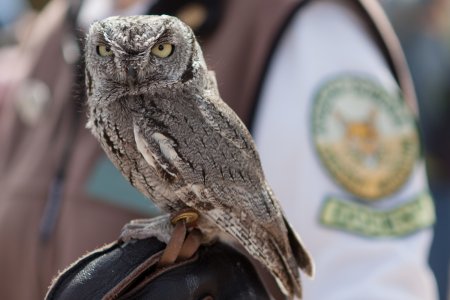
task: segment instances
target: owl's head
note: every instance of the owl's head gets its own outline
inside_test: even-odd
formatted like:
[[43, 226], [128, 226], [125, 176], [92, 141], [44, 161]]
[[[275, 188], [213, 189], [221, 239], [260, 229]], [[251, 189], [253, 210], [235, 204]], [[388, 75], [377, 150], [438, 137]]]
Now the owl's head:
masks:
[[168, 16], [147, 16], [112, 17], [93, 23], [87, 36], [85, 52], [86, 64], [86, 81], [89, 96], [100, 88], [102, 93], [109, 89], [121, 87], [130, 93], [138, 93], [144, 89], [148, 90], [153, 87], [164, 86], [189, 81], [200, 71], [206, 70], [204, 60], [199, 46], [191, 29], [177, 18]]

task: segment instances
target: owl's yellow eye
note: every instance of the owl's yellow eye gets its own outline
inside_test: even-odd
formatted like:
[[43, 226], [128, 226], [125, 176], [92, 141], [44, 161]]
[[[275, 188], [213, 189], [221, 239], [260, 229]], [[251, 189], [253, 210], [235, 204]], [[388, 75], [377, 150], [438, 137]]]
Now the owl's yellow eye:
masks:
[[102, 44], [98, 45], [97, 44], [96, 50], [97, 54], [103, 57], [110, 56], [113, 54], [113, 53], [110, 47], [106, 45]]
[[151, 49], [151, 53], [156, 56], [161, 58], [165, 58], [169, 56], [173, 53], [174, 47], [174, 46], [168, 43], [162, 43], [156, 45]]

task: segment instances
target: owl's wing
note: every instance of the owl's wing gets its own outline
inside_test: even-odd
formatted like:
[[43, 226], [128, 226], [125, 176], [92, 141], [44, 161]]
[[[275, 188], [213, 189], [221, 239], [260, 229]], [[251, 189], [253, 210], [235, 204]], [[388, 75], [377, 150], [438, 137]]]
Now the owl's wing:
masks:
[[[149, 132], [144, 130], [148, 127], [142, 120], [140, 124], [134, 124], [134, 135], [137, 148], [150, 168], [154, 169], [160, 177], [169, 181], [176, 190], [181, 190], [185, 193], [191, 192], [198, 200], [206, 203], [209, 202], [239, 210], [249, 210], [258, 215], [257, 223], [265, 224], [269, 221], [281, 216], [278, 204], [273, 201], [264, 188], [265, 184], [260, 165], [255, 160], [253, 144], [251, 140], [243, 142], [235, 137], [240, 133], [236, 132], [234, 137], [230, 138], [232, 128], [227, 128], [222, 131], [218, 128], [209, 133], [209, 139], [214, 140], [218, 143], [208, 149], [195, 149], [195, 146], [183, 148], [177, 146], [177, 142], [167, 132]], [[192, 139], [200, 139], [199, 135]], [[186, 204], [191, 206], [191, 202]]]
[[[181, 136], [173, 137], [174, 132], [140, 132], [140, 128], [145, 128], [144, 124], [135, 125], [135, 136], [137, 147], [149, 165], [166, 172], [171, 178], [172, 186], [177, 182], [182, 184], [177, 187], [179, 197], [189, 206], [195, 208], [225, 232], [236, 238], [252, 256], [260, 259], [288, 289], [301, 290], [297, 283], [298, 275], [297, 264], [309, 274], [311, 269], [309, 256], [297, 238], [285, 224], [279, 205], [265, 181], [258, 155], [252, 139], [248, 131], [232, 110], [218, 99], [198, 97], [195, 119], [199, 119], [204, 126], [203, 130], [192, 131], [187, 139], [192, 144], [187, 147], [181, 145]], [[300, 253], [291, 253], [291, 248]], [[193, 145], [199, 140], [201, 144]], [[299, 255], [304, 261], [298, 260]]]
[[144, 158], [148, 165], [156, 171], [159, 176], [165, 179], [177, 177], [174, 161], [177, 157], [177, 154], [174, 149], [173, 145], [173, 141], [162, 134], [157, 132], [152, 134], [150, 138], [146, 138], [141, 132], [140, 127], [136, 124], [134, 124], [134, 135], [137, 148]]
[[195, 98], [199, 112], [200, 112], [206, 124], [213, 128], [226, 140], [233, 144], [238, 149], [242, 151], [242, 155], [246, 156], [257, 164], [260, 169], [260, 159], [251, 135], [245, 125], [232, 109], [214, 93], [210, 93], [203, 97], [199, 96]]

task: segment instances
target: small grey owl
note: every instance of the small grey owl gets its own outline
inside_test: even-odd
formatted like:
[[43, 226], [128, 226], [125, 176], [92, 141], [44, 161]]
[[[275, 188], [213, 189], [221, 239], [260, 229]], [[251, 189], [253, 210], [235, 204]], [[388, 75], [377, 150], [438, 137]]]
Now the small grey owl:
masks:
[[92, 24], [87, 37], [85, 53], [89, 119], [88, 126], [112, 161], [133, 186], [155, 202], [164, 212], [175, 213], [190, 207], [200, 214], [197, 225], [207, 241], [217, 238], [228, 241], [237, 241], [272, 273], [283, 291], [290, 296], [302, 296], [298, 267], [312, 276], [313, 265], [299, 238], [284, 218], [280, 206], [265, 179], [258, 154], [250, 134], [239, 118], [220, 98], [213, 73], [208, 71], [200, 48], [191, 29], [177, 18], [166, 16], [133, 16], [129, 17], [112, 17]]

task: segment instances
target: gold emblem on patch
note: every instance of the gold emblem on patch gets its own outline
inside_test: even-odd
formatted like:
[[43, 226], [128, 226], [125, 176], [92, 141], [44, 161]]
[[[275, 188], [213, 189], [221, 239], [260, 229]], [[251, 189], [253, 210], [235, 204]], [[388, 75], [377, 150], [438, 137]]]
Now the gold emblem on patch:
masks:
[[419, 140], [415, 121], [413, 116], [399, 95], [388, 94], [382, 87], [368, 80], [354, 77], [344, 77], [329, 82], [317, 93], [313, 110], [312, 121], [313, 136], [316, 148], [325, 167], [338, 183], [352, 193], [365, 200], [375, 200], [391, 194], [398, 190], [408, 179], [413, 169], [419, 153]]

